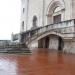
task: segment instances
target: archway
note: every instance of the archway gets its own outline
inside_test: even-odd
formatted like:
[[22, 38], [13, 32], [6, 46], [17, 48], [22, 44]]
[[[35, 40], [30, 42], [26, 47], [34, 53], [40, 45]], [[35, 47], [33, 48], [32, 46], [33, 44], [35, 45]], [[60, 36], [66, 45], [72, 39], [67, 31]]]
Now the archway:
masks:
[[56, 50], [61, 51], [63, 51], [64, 43], [63, 39], [59, 36], [55, 35], [51, 35], [53, 34], [46, 36], [42, 38], [38, 41], [38, 47], [41, 48], [47, 48]]
[[60, 0], [61, 1], [57, 0], [52, 0], [48, 7], [47, 12], [47, 24], [50, 24], [59, 22], [64, 20], [64, 16], [63, 18], [64, 14], [65, 6], [64, 2]]

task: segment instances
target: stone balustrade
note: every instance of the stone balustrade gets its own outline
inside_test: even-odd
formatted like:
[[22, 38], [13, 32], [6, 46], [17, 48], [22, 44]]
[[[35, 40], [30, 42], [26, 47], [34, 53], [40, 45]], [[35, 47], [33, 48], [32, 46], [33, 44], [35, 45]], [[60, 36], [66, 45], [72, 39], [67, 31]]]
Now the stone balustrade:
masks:
[[[33, 30], [29, 30], [25, 32], [22, 32], [21, 35], [21, 41], [22, 43], [27, 41], [28, 39], [33, 39], [39, 36], [40, 35], [41, 35], [47, 32], [53, 32], [51, 31], [62, 34], [64, 38], [65, 36], [65, 38], [68, 37], [74, 37], [75, 27], [75, 20], [73, 19], [71, 20], [63, 21], [58, 23], [47, 25], [43, 27], [39, 27]], [[36, 36], [35, 37], [35, 35], [36, 35]], [[33, 37], [34, 38], [32, 38], [32, 37]]]

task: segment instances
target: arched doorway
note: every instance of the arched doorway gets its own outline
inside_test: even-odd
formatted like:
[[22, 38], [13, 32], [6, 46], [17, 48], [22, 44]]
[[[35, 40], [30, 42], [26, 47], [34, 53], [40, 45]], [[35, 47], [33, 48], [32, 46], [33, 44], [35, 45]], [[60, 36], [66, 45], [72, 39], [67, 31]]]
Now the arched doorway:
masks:
[[64, 9], [65, 11], [65, 6], [63, 1], [56, 0], [58, 1], [54, 0], [52, 1], [51, 2], [48, 7], [47, 14], [47, 24], [50, 24], [57, 23], [64, 20], [64, 11], [65, 13]]
[[63, 51], [64, 43], [63, 39], [59, 36], [55, 35], [50, 35], [46, 36], [42, 38], [38, 41], [38, 47], [41, 48], [45, 48], [52, 49], [60, 51]]

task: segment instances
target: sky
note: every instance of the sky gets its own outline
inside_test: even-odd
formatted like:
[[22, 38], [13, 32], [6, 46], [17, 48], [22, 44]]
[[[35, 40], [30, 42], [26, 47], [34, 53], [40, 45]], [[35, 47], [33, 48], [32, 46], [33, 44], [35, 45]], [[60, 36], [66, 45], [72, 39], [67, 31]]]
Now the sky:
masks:
[[21, 10], [21, 0], [0, 0], [0, 40], [7, 40], [5, 39], [10, 40], [11, 38], [12, 31], [14, 34], [21, 32], [20, 31], [20, 24]]

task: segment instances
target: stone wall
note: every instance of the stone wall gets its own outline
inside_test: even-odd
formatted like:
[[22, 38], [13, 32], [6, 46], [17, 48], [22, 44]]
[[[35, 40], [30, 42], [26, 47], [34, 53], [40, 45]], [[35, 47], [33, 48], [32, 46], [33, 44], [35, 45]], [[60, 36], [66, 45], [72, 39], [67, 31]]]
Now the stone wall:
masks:
[[67, 53], [75, 53], [75, 41], [73, 40], [69, 40], [71, 39], [67, 40], [64, 40], [64, 47], [63, 51]]
[[75, 19], [75, 0], [72, 0], [72, 4], [71, 2], [72, 6], [72, 18]]

